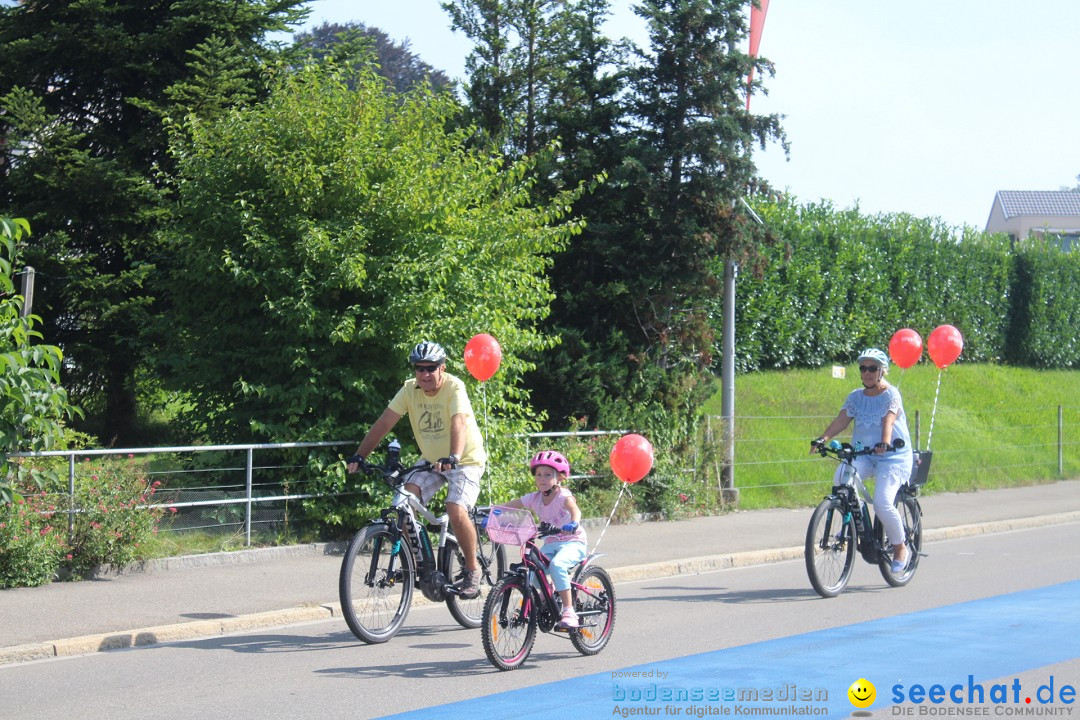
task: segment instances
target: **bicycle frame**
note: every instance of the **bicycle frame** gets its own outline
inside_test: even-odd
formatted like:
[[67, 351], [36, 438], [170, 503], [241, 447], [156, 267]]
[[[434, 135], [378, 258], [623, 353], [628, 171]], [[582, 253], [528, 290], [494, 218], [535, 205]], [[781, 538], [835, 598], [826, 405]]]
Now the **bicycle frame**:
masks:
[[[507, 575], [516, 574], [522, 576], [526, 587], [532, 587], [539, 595], [542, 603], [537, 616], [538, 628], [545, 633], [552, 631], [559, 621], [561, 610], [561, 602], [554, 588], [547, 570], [550, 562], [532, 538], [521, 547], [522, 561], [516, 569], [513, 565], [508, 571]], [[594, 597], [594, 593], [588, 588], [575, 581], [595, 560], [603, 555], [591, 553], [574, 567], [574, 574], [571, 580], [571, 590]], [[527, 615], [533, 611], [531, 593], [525, 611]], [[582, 619], [598, 612], [583, 611], [578, 618]]]
[[[845, 523], [852, 522], [855, 526], [856, 547], [863, 559], [870, 564], [878, 564], [883, 549], [878, 543], [873, 532], [873, 516], [870, 512], [874, 502], [850, 457], [841, 461], [841, 483], [833, 487], [832, 495], [840, 499], [848, 511], [842, 521]], [[850, 493], [843, 492], [842, 488], [850, 488], [854, 493], [854, 497], [849, 497]]]

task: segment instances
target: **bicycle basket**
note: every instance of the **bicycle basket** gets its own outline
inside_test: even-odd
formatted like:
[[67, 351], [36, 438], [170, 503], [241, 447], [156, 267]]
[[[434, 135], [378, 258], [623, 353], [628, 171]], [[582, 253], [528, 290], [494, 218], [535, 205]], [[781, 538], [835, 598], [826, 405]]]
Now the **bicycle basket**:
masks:
[[913, 456], [912, 473], [908, 483], [915, 487], [921, 487], [927, 483], [932, 456], [932, 451], [914, 451]]
[[536, 535], [537, 529], [531, 512], [527, 510], [497, 506], [491, 508], [487, 523], [486, 531], [490, 539], [497, 543], [520, 546]]

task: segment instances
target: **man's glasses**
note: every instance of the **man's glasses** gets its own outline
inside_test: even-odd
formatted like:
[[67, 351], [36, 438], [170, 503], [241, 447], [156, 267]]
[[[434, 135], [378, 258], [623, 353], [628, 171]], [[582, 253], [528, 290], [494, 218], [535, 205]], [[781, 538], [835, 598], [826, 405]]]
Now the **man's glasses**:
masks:
[[867, 373], [878, 372], [881, 368], [878, 366], [860, 365], [859, 369], [861, 373]]
[[414, 365], [413, 367], [414, 371], [418, 374], [426, 374], [433, 373], [437, 371], [439, 367], [438, 365]]

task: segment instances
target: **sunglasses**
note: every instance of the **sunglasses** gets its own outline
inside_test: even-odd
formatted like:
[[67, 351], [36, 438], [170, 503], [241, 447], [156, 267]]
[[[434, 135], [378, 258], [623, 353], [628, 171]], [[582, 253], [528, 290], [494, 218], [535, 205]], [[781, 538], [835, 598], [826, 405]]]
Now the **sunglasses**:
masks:
[[414, 371], [418, 374], [422, 374], [433, 373], [437, 371], [439, 367], [438, 365], [414, 365], [413, 367]]
[[861, 373], [865, 373], [878, 372], [881, 368], [878, 366], [860, 365], [859, 369]]

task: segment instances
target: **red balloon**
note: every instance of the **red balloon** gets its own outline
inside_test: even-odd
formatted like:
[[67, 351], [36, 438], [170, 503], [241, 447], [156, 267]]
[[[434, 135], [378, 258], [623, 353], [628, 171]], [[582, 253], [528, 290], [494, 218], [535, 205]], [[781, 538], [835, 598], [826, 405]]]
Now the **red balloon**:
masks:
[[889, 344], [889, 355], [896, 365], [904, 369], [909, 368], [918, 362], [922, 353], [922, 338], [917, 332], [911, 329], [906, 328], [897, 331], [892, 337]]
[[502, 352], [499, 343], [490, 334], [482, 333], [472, 337], [465, 347], [464, 354], [464, 361], [467, 369], [473, 377], [482, 382], [487, 380], [495, 374], [501, 364]]
[[928, 338], [927, 345], [928, 354], [939, 369], [943, 369], [956, 360], [959, 356], [963, 348], [963, 341], [962, 336], [958, 329], [950, 325], [941, 325], [934, 329]]
[[654, 460], [654, 453], [653, 448], [649, 441], [639, 434], [629, 434], [620, 438], [615, 444], [610, 454], [610, 466], [616, 476], [625, 483], [632, 484], [642, 479], [652, 468]]

